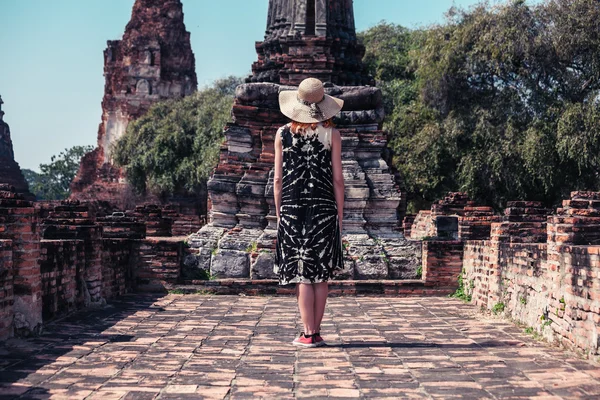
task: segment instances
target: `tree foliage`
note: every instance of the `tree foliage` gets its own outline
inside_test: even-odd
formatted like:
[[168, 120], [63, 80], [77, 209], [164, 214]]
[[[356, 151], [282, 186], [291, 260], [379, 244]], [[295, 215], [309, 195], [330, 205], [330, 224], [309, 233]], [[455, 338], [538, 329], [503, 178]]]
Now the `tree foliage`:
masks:
[[70, 185], [78, 170], [81, 158], [88, 152], [93, 150], [93, 146], [75, 146], [69, 149], [66, 149], [57, 156], [52, 156], [49, 164], [40, 164], [40, 173], [27, 169], [23, 169], [23, 174], [29, 185], [30, 192], [34, 194], [38, 200], [59, 200], [66, 199], [70, 193]]
[[[508, 200], [523, 199], [544, 201], [548, 205], [556, 204], [572, 190], [600, 190], [600, 113], [598, 101], [600, 94], [600, 3], [589, 0], [550, 0], [531, 6], [520, 0], [515, 0], [494, 6], [484, 2], [469, 9], [450, 8], [445, 23], [423, 30], [413, 31], [383, 23], [361, 35], [367, 47], [366, 62], [383, 87], [387, 105], [391, 105], [385, 125], [391, 136], [390, 144], [395, 154], [393, 161], [404, 177], [407, 188], [417, 199], [431, 201], [440, 198], [449, 190], [465, 190], [478, 201], [500, 207]], [[392, 92], [387, 87], [412, 88], [403, 92]]]
[[219, 148], [224, 138], [223, 129], [230, 118], [230, 114], [235, 88], [242, 81], [237, 78], [232, 77], [214, 82], [212, 86], [184, 98], [157, 103], [145, 115], [129, 124], [126, 134], [116, 143], [113, 154], [116, 165], [124, 167], [128, 181], [140, 194], [148, 191], [159, 194], [173, 193], [181, 190], [194, 191], [206, 180], [218, 162]]

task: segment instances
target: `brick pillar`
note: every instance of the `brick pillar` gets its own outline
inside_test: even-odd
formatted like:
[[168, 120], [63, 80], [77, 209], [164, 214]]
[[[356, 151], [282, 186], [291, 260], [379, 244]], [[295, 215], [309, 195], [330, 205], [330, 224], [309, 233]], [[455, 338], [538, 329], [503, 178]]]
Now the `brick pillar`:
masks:
[[463, 214], [459, 219], [458, 235], [460, 240], [485, 240], [490, 238], [491, 232], [491, 225], [492, 223], [501, 221], [501, 217], [494, 214], [494, 210], [490, 207], [486, 206], [468, 206], [463, 208]]
[[562, 244], [583, 245], [600, 245], [600, 192], [576, 192], [571, 192], [571, 198], [568, 200], [563, 200], [563, 207], [557, 209], [556, 215], [548, 216], [548, 241], [558, 245]]
[[416, 216], [415, 214], [407, 214], [404, 218], [402, 224], [404, 231], [404, 235], [406, 238], [410, 238], [411, 234], [412, 226], [415, 220]]
[[41, 229], [43, 233], [43, 238], [56, 240], [65, 239], [78, 239], [84, 242], [85, 267], [82, 275], [77, 277], [78, 281], [78, 288], [84, 294], [84, 305], [88, 306], [92, 304], [104, 303], [101, 293], [102, 280], [101, 265], [101, 228], [95, 223], [94, 216], [88, 205], [82, 204], [76, 200], [65, 200], [52, 211], [48, 213], [48, 217], [43, 220]]
[[126, 216], [124, 213], [116, 212], [109, 216], [97, 219], [97, 223], [102, 227], [102, 295], [106, 300], [132, 291], [135, 287], [135, 280], [134, 278], [135, 268], [138, 262], [137, 257], [140, 245], [140, 241], [146, 237], [146, 225], [135, 218]]
[[146, 205], [137, 206], [133, 213], [128, 212], [126, 215], [134, 218], [145, 223], [146, 227], [146, 235], [149, 237], [169, 237], [173, 235], [171, 234], [173, 221], [171, 218], [166, 218], [163, 216], [163, 212], [159, 205], [150, 204]]
[[453, 290], [458, 287], [458, 278], [462, 270], [463, 242], [455, 240], [428, 240], [423, 242], [423, 278], [426, 286], [431, 286], [451, 289]]
[[[13, 277], [12, 281], [14, 298], [13, 315], [13, 321], [3, 321], [2, 326], [8, 326], [12, 324], [14, 336], [29, 336], [39, 334], [42, 329], [42, 312], [41, 277], [39, 261], [40, 253], [40, 246], [39, 235], [37, 231], [37, 220], [32, 202], [24, 200], [23, 196], [15, 193], [14, 188], [4, 185], [0, 185], [0, 239], [7, 239], [12, 241], [12, 271]], [[5, 318], [10, 318], [10, 315], [4, 315]]]
[[549, 318], [555, 322], [552, 327], [563, 344], [592, 350], [592, 354], [598, 354], [600, 346], [600, 309], [597, 304], [600, 300], [600, 294], [598, 290], [598, 267], [600, 263], [600, 192], [572, 192], [569, 200], [563, 200], [562, 207], [557, 209], [556, 214], [548, 217], [547, 233], [548, 237], [547, 255], [549, 295], [548, 304]]

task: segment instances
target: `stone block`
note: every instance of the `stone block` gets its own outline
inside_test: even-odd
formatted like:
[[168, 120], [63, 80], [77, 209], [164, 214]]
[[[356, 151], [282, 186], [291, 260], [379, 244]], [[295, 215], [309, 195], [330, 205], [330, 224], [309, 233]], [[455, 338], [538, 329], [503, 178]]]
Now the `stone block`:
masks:
[[266, 251], [261, 251], [256, 258], [251, 267], [251, 279], [276, 279], [279, 277], [273, 272], [274, 260], [275, 260], [274, 253]]
[[218, 279], [229, 278], [248, 278], [250, 274], [250, 265], [249, 252], [226, 249], [219, 249], [212, 257], [210, 269], [211, 275]]
[[355, 279], [386, 279], [388, 275], [388, 263], [384, 256], [374, 255], [365, 256], [361, 259], [355, 260], [355, 272], [354, 270]]

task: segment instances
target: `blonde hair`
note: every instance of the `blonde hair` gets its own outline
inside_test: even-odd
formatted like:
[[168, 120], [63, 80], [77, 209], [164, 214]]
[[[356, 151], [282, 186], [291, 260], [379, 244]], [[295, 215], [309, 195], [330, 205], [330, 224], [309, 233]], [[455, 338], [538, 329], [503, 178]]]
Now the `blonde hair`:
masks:
[[335, 125], [333, 121], [333, 118], [330, 118], [330, 119], [320, 122], [316, 123], [303, 123], [295, 121], [292, 121], [291, 130], [294, 133], [305, 133], [306, 129], [311, 128], [309, 129], [315, 130], [317, 127], [319, 123], [320, 123], [326, 128], [331, 128], [335, 127]]

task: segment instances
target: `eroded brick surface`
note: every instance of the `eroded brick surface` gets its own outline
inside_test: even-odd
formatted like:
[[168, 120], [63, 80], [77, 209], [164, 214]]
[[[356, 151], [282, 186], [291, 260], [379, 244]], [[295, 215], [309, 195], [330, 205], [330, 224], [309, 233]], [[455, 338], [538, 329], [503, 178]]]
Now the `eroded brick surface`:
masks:
[[247, 398], [464, 398], [475, 399], [518, 398], [597, 398], [600, 394], [600, 368], [569, 353], [535, 341], [509, 322], [484, 317], [472, 306], [447, 298], [403, 298], [343, 297], [330, 299], [322, 329], [329, 346], [317, 349], [296, 349], [289, 344], [297, 331], [299, 319], [293, 297], [170, 295], [161, 297], [145, 295], [127, 295], [107, 308], [79, 314], [49, 325], [42, 337], [26, 340], [12, 339], [0, 347], [0, 398], [130, 399]]

